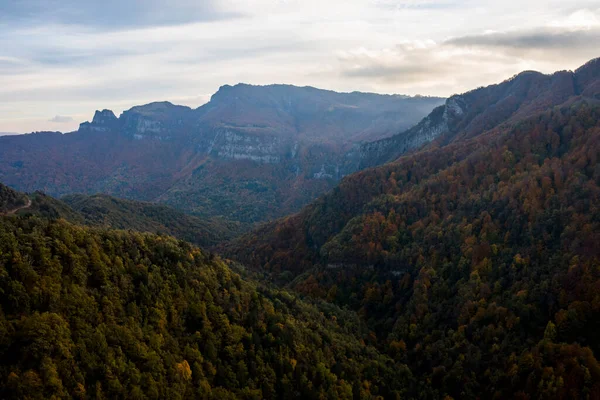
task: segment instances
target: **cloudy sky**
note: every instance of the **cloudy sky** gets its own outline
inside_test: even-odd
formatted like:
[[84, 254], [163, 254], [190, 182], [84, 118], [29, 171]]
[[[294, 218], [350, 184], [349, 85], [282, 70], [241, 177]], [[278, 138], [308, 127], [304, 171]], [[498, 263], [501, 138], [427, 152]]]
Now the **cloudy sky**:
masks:
[[600, 1], [594, 0], [212, 0], [0, 0], [0, 132], [27, 132], [37, 130], [73, 131], [81, 121], [90, 119], [95, 109], [109, 108], [118, 113], [134, 105], [163, 100], [195, 107], [205, 103], [220, 85], [242, 82], [257, 84], [282, 83], [313, 86], [341, 91], [363, 91], [446, 96], [503, 80], [523, 70], [533, 69], [548, 73], [558, 70], [573, 69], [600, 54]]

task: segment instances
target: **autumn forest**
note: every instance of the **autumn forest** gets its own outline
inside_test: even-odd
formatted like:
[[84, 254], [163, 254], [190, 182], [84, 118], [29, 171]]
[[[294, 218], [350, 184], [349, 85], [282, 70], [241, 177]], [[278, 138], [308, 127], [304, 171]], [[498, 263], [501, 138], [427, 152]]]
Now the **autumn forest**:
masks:
[[[9, 177], [12, 185], [0, 185], [0, 397], [6, 399], [504, 399], [600, 399], [600, 62], [597, 58], [574, 71], [549, 75], [527, 72], [500, 83], [445, 99], [418, 99], [419, 107], [430, 107], [423, 119], [400, 128], [396, 119], [378, 112], [380, 107], [409, 107], [407, 98], [342, 97], [320, 93], [318, 111], [294, 138], [302, 161], [277, 138], [268, 146], [269, 131], [285, 131], [293, 118], [306, 117], [309, 109], [273, 108], [284, 88], [271, 89], [265, 104], [239, 97], [239, 108], [216, 104], [196, 112], [159, 105], [128, 113], [152, 122], [139, 123], [102, 113], [78, 131], [61, 137], [45, 133], [0, 139], [1, 153], [16, 159], [0, 161], [0, 177]], [[52, 195], [40, 190], [18, 190], [20, 180], [30, 188], [37, 184], [28, 165], [44, 165], [53, 176]], [[192, 129], [194, 114], [211, 121], [210, 134], [218, 133], [207, 152]], [[308, 135], [322, 117], [327, 121], [323, 129], [342, 126], [326, 143]], [[243, 156], [212, 152], [221, 132], [230, 151], [264, 151]], [[139, 167], [157, 156], [163, 164], [177, 154], [167, 172]], [[49, 152], [50, 161], [26, 158], [20, 150], [33, 142], [38, 153]], [[387, 131], [370, 143], [364, 142], [373, 127], [362, 119], [377, 120]], [[87, 170], [67, 171], [96, 147], [101, 155], [89, 162]], [[134, 136], [132, 125], [151, 127], [153, 138]], [[361, 137], [335, 146], [336, 139], [350, 133]], [[225, 88], [250, 96], [261, 96], [250, 88]], [[119, 164], [104, 163], [105, 154], [118, 154]], [[341, 126], [349, 116], [365, 124]], [[250, 124], [250, 110], [263, 119]], [[354, 106], [330, 106], [343, 100]], [[271, 112], [282, 119], [273, 124]], [[169, 125], [178, 119], [187, 126]], [[129, 145], [135, 152], [124, 157]]]

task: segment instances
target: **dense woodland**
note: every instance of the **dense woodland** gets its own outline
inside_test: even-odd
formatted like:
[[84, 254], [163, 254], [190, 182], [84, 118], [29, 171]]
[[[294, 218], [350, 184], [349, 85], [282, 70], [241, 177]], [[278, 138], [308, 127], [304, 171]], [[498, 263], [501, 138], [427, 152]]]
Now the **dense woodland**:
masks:
[[[433, 142], [393, 162], [347, 176], [334, 189], [294, 215], [269, 223], [232, 241], [240, 226], [194, 217], [168, 207], [104, 196], [70, 196], [57, 200], [40, 192], [24, 195], [0, 184], [0, 353], [0, 398], [255, 399], [600, 399], [600, 164], [600, 61], [595, 60], [574, 74], [558, 73], [551, 77], [528, 73], [506, 82], [462, 96], [475, 99], [468, 112], [455, 114], [450, 129]], [[193, 246], [190, 242], [218, 249], [227, 259]], [[436, 123], [449, 124], [444, 108], [436, 110]]]
[[361, 323], [351, 314], [330, 306], [319, 309], [284, 291], [272, 289], [244, 280], [215, 256], [174, 238], [149, 234], [78, 227], [61, 220], [52, 221], [30, 217], [3, 217], [0, 221], [0, 397], [7, 399], [77, 398], [110, 399], [265, 398], [398, 398], [410, 387], [412, 377], [407, 367], [399, 368], [392, 360], [359, 340]]
[[286, 282], [296, 291], [354, 309], [372, 331], [367, 341], [409, 367], [420, 383], [419, 397], [477, 398], [483, 394], [493, 398], [598, 398], [600, 394], [600, 370], [596, 357], [600, 349], [597, 333], [600, 308], [600, 107], [589, 101], [571, 102], [506, 129], [499, 129], [476, 138], [426, 150], [392, 164], [355, 174], [342, 182], [336, 189], [300, 214], [281, 221], [239, 241], [233, 252], [248, 264], [269, 270], [279, 282]]

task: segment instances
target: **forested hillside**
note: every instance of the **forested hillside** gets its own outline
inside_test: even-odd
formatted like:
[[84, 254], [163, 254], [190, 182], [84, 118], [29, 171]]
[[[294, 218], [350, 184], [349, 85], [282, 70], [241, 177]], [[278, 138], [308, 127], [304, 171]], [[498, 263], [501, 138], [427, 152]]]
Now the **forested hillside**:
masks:
[[[240, 226], [190, 216], [162, 205], [98, 196], [72, 195], [59, 201], [40, 192], [22, 194], [0, 185], [0, 345], [0, 398], [19, 398], [396, 399], [600, 399], [600, 321], [600, 64], [596, 59], [572, 74], [543, 75], [526, 73], [502, 84], [468, 93], [480, 100], [468, 104], [457, 119], [429, 143], [391, 163], [347, 176], [331, 191], [300, 211], [216, 247], [238, 262], [224, 260], [181, 239], [209, 245], [221, 242]], [[148, 113], [162, 121], [190, 110], [179, 108], [165, 112], [164, 103], [132, 111], [140, 115]], [[116, 124], [114, 115], [102, 112], [94, 126]], [[574, 84], [565, 92], [564, 77], [568, 75]], [[191, 175], [213, 176], [201, 167]], [[514, 93], [527, 93], [526, 101], [517, 101]], [[218, 119], [220, 107], [205, 114]], [[192, 190], [206, 190], [184, 179]], [[264, 205], [278, 204], [265, 194]], [[241, 181], [223, 180], [235, 186]]]
[[64, 219], [75, 224], [115, 229], [124, 229], [171, 235], [198, 245], [209, 247], [230, 239], [240, 233], [241, 225], [218, 219], [204, 219], [190, 215], [164, 205], [116, 198], [106, 195], [71, 195], [56, 199], [41, 192], [26, 194], [18, 192], [0, 183], [0, 201], [6, 211], [0, 214], [34, 215], [47, 219]]
[[345, 179], [337, 188], [299, 214], [271, 224], [239, 241], [230, 251], [249, 265], [271, 272], [278, 282], [288, 282], [294, 290], [355, 309], [372, 330], [372, 342], [409, 366], [420, 381], [432, 383], [421, 395], [437, 399], [447, 393], [455, 398], [596, 398], [600, 397], [597, 329], [600, 280], [600, 109], [597, 100], [575, 98], [561, 106], [485, 134], [443, 145], [435, 145], [385, 166], [360, 172]]
[[198, 245], [210, 247], [229, 239], [239, 234], [241, 228], [239, 224], [217, 219], [204, 219], [190, 215], [164, 205], [116, 198], [106, 195], [71, 195], [56, 199], [38, 191], [28, 195], [16, 191], [0, 183], [0, 204], [5, 204], [4, 209], [12, 214], [23, 215], [34, 215], [47, 219], [63, 219], [76, 224], [115, 229], [124, 229], [171, 235]]
[[52, 222], [34, 217], [0, 217], [0, 397], [7, 399], [79, 398], [102, 399], [177, 399], [200, 398], [212, 399], [329, 398], [396, 398], [413, 386], [410, 371], [360, 341], [360, 323], [349, 314], [331, 306], [320, 310], [287, 292], [268, 288], [243, 279], [216, 257], [186, 243], [167, 236], [77, 227], [61, 220]]
[[0, 215], [6, 213], [13, 212], [19, 208], [25, 206], [27, 203], [27, 197], [23, 194], [13, 190], [1, 184], [0, 185]]
[[82, 216], [86, 224], [117, 229], [131, 229], [144, 232], [165, 233], [202, 246], [211, 246], [229, 239], [238, 234], [240, 228], [240, 224], [216, 218], [202, 218], [186, 214], [176, 209], [160, 204], [120, 199], [105, 195], [69, 195], [61, 198], [61, 200]]

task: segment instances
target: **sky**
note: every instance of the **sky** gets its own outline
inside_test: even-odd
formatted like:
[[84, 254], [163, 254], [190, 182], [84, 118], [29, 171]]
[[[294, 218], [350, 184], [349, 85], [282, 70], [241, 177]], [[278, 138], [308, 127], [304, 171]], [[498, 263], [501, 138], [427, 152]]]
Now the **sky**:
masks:
[[263, 84], [282, 83], [336, 90], [447, 96], [502, 81], [526, 69], [549, 73], [559, 70], [573, 70], [593, 58], [600, 57], [600, 1], [594, 0], [195, 0], [0, 0], [0, 132], [75, 131], [80, 122], [91, 119], [96, 109], [112, 109], [117, 114], [135, 105], [164, 100], [195, 107], [208, 101], [221, 85], [238, 83]]

